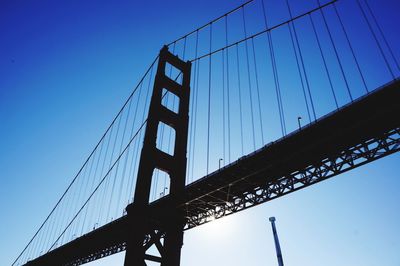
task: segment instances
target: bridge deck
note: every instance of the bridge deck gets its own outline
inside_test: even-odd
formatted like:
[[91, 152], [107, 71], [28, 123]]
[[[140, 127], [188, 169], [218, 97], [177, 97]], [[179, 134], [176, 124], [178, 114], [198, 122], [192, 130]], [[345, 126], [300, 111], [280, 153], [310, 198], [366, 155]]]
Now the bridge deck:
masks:
[[[225, 167], [187, 186], [184, 199], [178, 202], [167, 196], [150, 204], [151, 212], [158, 215], [169, 215], [164, 211], [171, 207], [180, 209], [186, 213], [187, 223], [185, 228], [189, 229], [207, 222], [265, 202], [275, 198], [308, 186], [400, 150], [400, 81], [396, 81], [382, 87], [344, 107], [321, 118], [307, 126], [271, 143]], [[128, 228], [125, 216], [68, 243], [28, 263], [28, 265], [55, 265], [54, 262], [70, 265], [78, 265], [125, 250], [125, 233]]]

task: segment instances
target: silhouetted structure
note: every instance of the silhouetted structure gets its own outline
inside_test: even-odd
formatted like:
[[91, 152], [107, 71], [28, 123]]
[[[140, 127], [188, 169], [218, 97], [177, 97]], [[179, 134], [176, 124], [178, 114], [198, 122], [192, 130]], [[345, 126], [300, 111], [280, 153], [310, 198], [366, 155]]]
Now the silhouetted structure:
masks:
[[[125, 265], [145, 265], [145, 260], [159, 262], [163, 265], [179, 265], [181, 248], [183, 241], [184, 213], [173, 206], [182, 201], [185, 187], [186, 165], [186, 152], [188, 133], [188, 114], [189, 104], [191, 63], [183, 61], [169, 52], [166, 45], [161, 51], [153, 91], [142, 152], [140, 162], [134, 202], [127, 207], [129, 231], [128, 232]], [[149, 206], [149, 199], [153, 175], [155, 168], [168, 173], [171, 183], [169, 197], [171, 201], [175, 203], [157, 212], [152, 212]], [[174, 153], [171, 155], [157, 148], [156, 143], [158, 129], [161, 122], [175, 129], [176, 135]], [[178, 104], [179, 108], [177, 113], [162, 105], [163, 93], [171, 92], [179, 98]], [[167, 62], [182, 72], [182, 85], [171, 79], [165, 74]], [[160, 254], [159, 258], [145, 253], [153, 244]], [[161, 238], [164, 240], [162, 245]]]
[[[334, 1], [325, 4], [294, 17], [287, 1], [290, 19], [272, 27], [268, 26], [263, 2], [265, 29], [252, 35], [247, 36], [244, 9], [250, 1], [176, 40], [161, 50], [159, 56], [150, 67], [59, 201], [13, 264], [49, 266], [60, 265], [79, 265], [126, 250], [125, 266], [146, 265], [146, 261], [158, 262], [163, 266], [179, 266], [184, 231], [214, 220], [263, 203], [314, 184], [396, 152], [400, 150], [400, 84], [366, 15], [363, 8], [359, 5], [380, 55], [391, 78], [381, 87], [369, 90], [347, 32]], [[309, 122], [302, 124], [298, 115], [294, 116], [296, 130], [287, 135], [286, 124], [275, 53], [271, 31], [284, 25], [288, 29]], [[312, 36], [317, 45], [323, 64], [336, 109], [317, 118], [302, 51], [294, 22], [300, 18], [309, 20]], [[267, 42], [274, 82], [282, 137], [265, 145], [263, 137], [263, 125], [254, 39], [265, 34]], [[210, 139], [212, 76], [213, 70], [211, 57], [222, 53], [223, 137], [222, 141], [224, 157], [217, 155], [218, 169], [209, 173], [210, 155]], [[208, 84], [207, 107], [200, 105], [200, 110], [207, 118], [207, 128], [202, 130], [206, 155], [206, 175], [185, 185], [187, 165], [196, 160], [188, 131], [191, 127], [193, 140], [198, 129], [189, 124], [189, 96], [198, 108], [196, 100], [200, 88], [206, 91]], [[108, 187], [112, 187], [109, 196], [113, 199], [119, 163], [125, 155], [125, 165], [130, 164], [132, 168], [127, 172], [123, 166], [122, 176], [128, 175], [137, 177], [133, 200], [121, 201], [127, 212], [115, 220], [109, 219], [110, 201], [105, 221], [101, 221], [103, 204], [107, 199]], [[352, 94], [344, 68], [323, 9], [331, 6], [344, 36], [343, 40], [350, 50], [348, 55], [355, 64], [352, 74], [359, 73], [360, 85], [365, 94], [355, 99]], [[343, 80], [343, 91], [350, 100], [348, 104], [339, 106], [324, 51], [312, 15], [318, 12], [321, 23], [327, 33], [327, 41], [333, 51], [332, 60], [336, 62], [337, 73]], [[239, 69], [242, 65], [247, 66], [250, 111], [253, 148], [249, 154], [243, 153], [243, 142], [241, 74]], [[75, 183], [80, 174], [88, 172], [87, 184], [91, 177], [92, 167], [87, 165], [97, 163], [94, 171], [92, 188], [78, 205], [78, 209], [68, 218], [64, 218], [64, 209], [75, 203], [75, 195], [71, 196], [71, 203], [60, 204], [74, 184], [81, 189], [84, 184]], [[242, 157], [233, 160], [225, 158], [225, 150], [230, 155], [230, 144], [236, 142], [230, 139], [230, 109], [240, 122]], [[228, 14], [243, 11], [244, 38], [228, 43]], [[129, 119], [132, 95], [138, 95], [130, 139], [124, 142], [126, 123], [119, 139], [119, 125], [125, 107], [127, 107], [126, 124]], [[233, 70], [229, 66], [229, 55], [236, 56], [238, 97], [239, 106], [230, 107], [228, 103]], [[218, 21], [225, 23], [225, 43], [223, 47], [212, 50], [212, 26]], [[159, 199], [150, 200], [153, 188], [155, 171], [161, 171], [168, 175], [169, 187], [163, 184]], [[144, 79], [148, 77], [148, 89], [151, 85], [153, 65], [158, 61], [149, 109], [147, 105], [147, 98], [140, 94]], [[169, 128], [175, 133], [172, 150], [157, 146], [165, 128]], [[209, 29], [209, 51], [199, 56], [199, 31]], [[255, 147], [255, 113], [257, 109], [253, 96], [257, 96], [262, 146]], [[192, 60], [185, 61], [186, 43], [189, 36], [195, 36], [195, 52]], [[207, 81], [199, 85], [200, 60], [208, 58]], [[92, 208], [98, 208], [99, 212], [86, 222], [88, 205], [97, 196], [99, 200]], [[169, 93], [178, 99], [177, 110], [163, 102]], [[138, 169], [136, 175], [136, 156], [139, 152], [141, 131], [146, 126]], [[251, 82], [249, 53], [253, 51], [255, 82]], [[143, 120], [135, 129], [137, 110], [140, 105], [143, 109]], [[176, 56], [174, 50], [177, 42], [183, 42], [183, 56]], [[246, 64], [240, 64], [239, 44], [243, 45]], [[167, 67], [179, 71], [175, 79], [165, 71]], [[386, 40], [381, 32], [394, 63], [400, 68]], [[133, 183], [120, 181], [120, 198], [122, 186], [134, 187]], [[120, 153], [115, 156], [114, 149], [118, 139]], [[111, 139], [114, 139], [111, 155], [107, 154]], [[277, 240], [278, 261], [283, 265]], [[103, 166], [96, 177], [97, 167], [101, 161]], [[196, 119], [196, 112], [190, 114], [190, 122]], [[119, 120], [117, 131], [113, 133], [115, 122]], [[109, 166], [104, 175], [103, 169], [106, 162]], [[115, 171], [112, 182], [107, 179]], [[103, 194], [98, 193], [103, 185]], [[91, 229], [84, 231], [88, 224]]]

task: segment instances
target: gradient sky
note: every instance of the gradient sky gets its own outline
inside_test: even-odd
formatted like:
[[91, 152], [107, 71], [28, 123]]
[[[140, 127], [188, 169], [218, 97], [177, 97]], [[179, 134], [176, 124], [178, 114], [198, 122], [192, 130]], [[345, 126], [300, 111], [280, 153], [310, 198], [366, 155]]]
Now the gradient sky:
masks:
[[[10, 265], [31, 237], [55, 203], [161, 47], [165, 44], [242, 3], [241, 1], [112, 1], [14, 1], [2, 0], [0, 4], [0, 181], [0, 237], [0, 260], [2, 265]], [[400, 266], [400, 196], [398, 192], [400, 153], [381, 160], [265, 204], [186, 232], [182, 252], [182, 266], [212, 265], [277, 265], [271, 230], [267, 217], [276, 216], [285, 265], [316, 266], [352, 265], [373, 266], [377, 265]], [[397, 0], [370, 1], [396, 55], [400, 59], [400, 38], [398, 34], [398, 12], [400, 5]], [[123, 253], [90, 264], [95, 265], [122, 265], [123, 257]]]

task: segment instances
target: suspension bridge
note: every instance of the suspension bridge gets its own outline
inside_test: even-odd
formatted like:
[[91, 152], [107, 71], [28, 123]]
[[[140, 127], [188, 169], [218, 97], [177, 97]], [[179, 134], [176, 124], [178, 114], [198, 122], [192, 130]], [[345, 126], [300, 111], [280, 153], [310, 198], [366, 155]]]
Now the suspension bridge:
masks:
[[[394, 153], [400, 149], [400, 92], [398, 77], [400, 66], [379, 22], [367, 0], [336, 0], [328, 2], [310, 1], [300, 6], [288, 1], [251, 0], [175, 40], [162, 48], [54, 207], [12, 265], [80, 265], [126, 250], [125, 265], [145, 265], [150, 262], [165, 265], [179, 265], [184, 231], [280, 197]], [[269, 19], [276, 10], [284, 11], [285, 16], [275, 20]], [[378, 68], [383, 75], [374, 75]]]

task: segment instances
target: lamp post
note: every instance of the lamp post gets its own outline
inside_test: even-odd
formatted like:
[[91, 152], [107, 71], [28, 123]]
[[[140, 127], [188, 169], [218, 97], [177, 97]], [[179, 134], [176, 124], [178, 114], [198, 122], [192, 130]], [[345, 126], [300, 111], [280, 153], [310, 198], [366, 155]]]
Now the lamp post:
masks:
[[301, 129], [301, 121], [302, 117], [300, 116], [298, 116], [298, 125], [300, 131]]
[[279, 266], [284, 266], [283, 259], [280, 246], [278, 237], [276, 229], [275, 222], [276, 221], [275, 217], [270, 217], [269, 220], [271, 223], [273, 233], [274, 237], [274, 239], [276, 250], [277, 255], [278, 263]]

